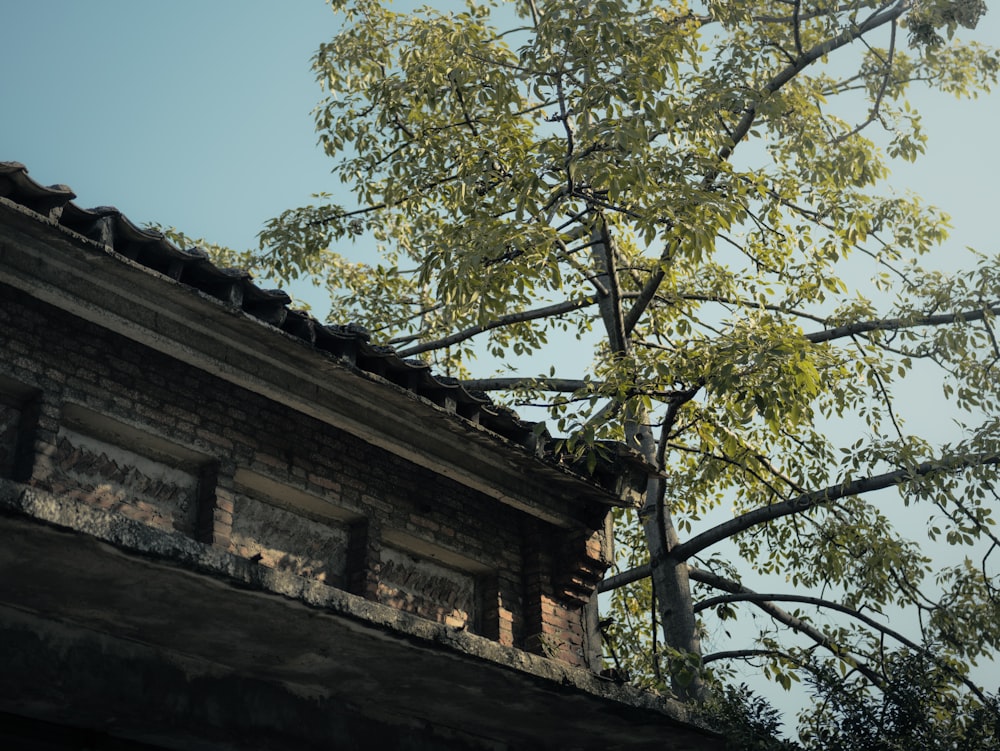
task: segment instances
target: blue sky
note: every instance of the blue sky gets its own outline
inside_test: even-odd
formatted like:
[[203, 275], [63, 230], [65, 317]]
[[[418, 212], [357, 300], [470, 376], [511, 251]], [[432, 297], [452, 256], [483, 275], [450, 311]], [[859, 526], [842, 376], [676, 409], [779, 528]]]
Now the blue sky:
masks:
[[[308, 66], [313, 50], [337, 31], [337, 16], [320, 0], [171, 0], [165, 3], [136, 0], [6, 0], [0, 7], [4, 41], [0, 48], [0, 159], [22, 161], [39, 183], [68, 183], [83, 206], [114, 205], [136, 222], [156, 221], [237, 249], [252, 246], [263, 222], [287, 208], [307, 203], [311, 192], [343, 190], [329, 173], [332, 162], [317, 149], [310, 111], [322, 95]], [[1000, 166], [993, 133], [1000, 122], [1000, 91], [973, 102], [959, 102], [949, 96], [921, 94], [913, 99], [924, 111], [931, 142], [928, 155], [914, 166], [902, 165], [894, 170], [893, 187], [910, 187], [954, 216], [955, 230], [949, 250], [969, 245], [993, 252]], [[1000, 10], [984, 20], [974, 37], [1000, 43]]]
[[83, 206], [114, 205], [136, 222], [156, 221], [237, 248], [252, 246], [263, 222], [280, 211], [305, 202], [312, 191], [331, 189], [330, 163], [316, 147], [310, 111], [321, 95], [308, 65], [312, 53], [336, 31], [336, 17], [321, 0], [171, 0], [165, 3], [136, 0], [34, 0], [27, 2], [6, 1], [0, 7], [4, 41], [0, 48], [0, 159], [22, 161], [39, 183], [68, 183]]

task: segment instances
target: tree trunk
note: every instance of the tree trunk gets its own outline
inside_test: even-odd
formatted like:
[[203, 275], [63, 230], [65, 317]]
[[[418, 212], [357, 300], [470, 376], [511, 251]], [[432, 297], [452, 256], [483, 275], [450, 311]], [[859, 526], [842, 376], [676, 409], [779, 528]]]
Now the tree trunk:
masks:
[[[670, 551], [680, 542], [664, 499], [663, 479], [651, 476], [647, 482], [645, 498], [640, 516], [650, 557], [651, 582], [662, 628], [664, 643], [669, 649], [698, 658], [697, 664], [692, 664], [690, 670], [678, 670], [677, 666], [671, 665], [671, 688], [680, 700], [702, 701], [707, 698], [707, 688], [700, 674], [701, 646], [694, 611], [686, 562], [675, 560]], [[640, 444], [653, 444], [652, 436], [647, 428]], [[654, 450], [651, 456], [646, 456], [647, 461], [655, 463], [656, 455]]]
[[[707, 698], [707, 690], [700, 672], [701, 647], [695, 619], [686, 562], [674, 559], [669, 552], [680, 543], [670, 513], [664, 501], [664, 486], [661, 477], [651, 475], [647, 482], [645, 498], [640, 514], [651, 563], [651, 580], [663, 632], [664, 644], [668, 649], [697, 658], [688, 670], [671, 669], [671, 688], [679, 699], [700, 701]], [[625, 331], [618, 282], [617, 262], [610, 228], [602, 218], [592, 229], [592, 256], [598, 280], [605, 291], [598, 294], [602, 317], [611, 350], [620, 355], [628, 354], [631, 342]], [[656, 440], [646, 415], [634, 407], [625, 407], [625, 442], [637, 448], [650, 466], [660, 469]]]

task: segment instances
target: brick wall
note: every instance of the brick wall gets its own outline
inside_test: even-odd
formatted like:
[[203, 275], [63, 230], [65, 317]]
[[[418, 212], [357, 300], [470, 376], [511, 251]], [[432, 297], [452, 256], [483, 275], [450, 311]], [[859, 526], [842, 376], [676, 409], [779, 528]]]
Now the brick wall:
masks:
[[[583, 664], [580, 642], [582, 603], [560, 595], [560, 582], [573, 566], [559, 560], [562, 532], [492, 499], [334, 428], [0, 285], [0, 377], [40, 394], [31, 430], [35, 451], [31, 483], [137, 519], [165, 531], [187, 535], [268, 566], [287, 570], [450, 624], [475, 630], [500, 642]], [[0, 401], [0, 472], [16, 441], [16, 411]], [[382, 542], [389, 529], [419, 543], [402, 550]], [[258, 478], [263, 492], [249, 491], [236, 480], [242, 476]], [[423, 543], [445, 555], [420, 558]]]

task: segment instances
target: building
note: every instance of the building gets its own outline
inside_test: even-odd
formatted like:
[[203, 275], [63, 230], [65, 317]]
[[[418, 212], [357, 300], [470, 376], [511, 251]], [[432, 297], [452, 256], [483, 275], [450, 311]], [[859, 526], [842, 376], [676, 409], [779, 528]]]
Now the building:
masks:
[[719, 739], [688, 719], [682, 706], [602, 678], [594, 592], [611, 559], [610, 508], [626, 502], [642, 471], [624, 450], [591, 478], [566, 465], [534, 426], [387, 348], [374, 346], [359, 328], [325, 326], [290, 308], [285, 293], [259, 289], [244, 272], [218, 268], [200, 251], [183, 249], [135, 226], [113, 208], [81, 209], [66, 186], [39, 186], [17, 162], [0, 165], [0, 714], [0, 747], [43, 749], [596, 748], [706, 749], [719, 747]]

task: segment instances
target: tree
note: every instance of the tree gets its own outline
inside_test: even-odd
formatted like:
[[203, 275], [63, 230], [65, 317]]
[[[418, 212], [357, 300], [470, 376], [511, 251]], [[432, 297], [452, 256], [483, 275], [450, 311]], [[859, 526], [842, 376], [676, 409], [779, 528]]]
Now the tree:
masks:
[[987, 697], [986, 703], [963, 706], [969, 697], [955, 694], [948, 676], [932, 661], [903, 649], [889, 657], [893, 668], [892, 676], [880, 697], [836, 690], [840, 681], [835, 675], [817, 683], [818, 693], [824, 702], [812, 719], [807, 734], [809, 748], [848, 748], [860, 751], [905, 751], [916, 748], [926, 751], [993, 751], [1000, 736], [1000, 699], [996, 696]]
[[[346, 25], [314, 58], [315, 72], [328, 94], [315, 113], [320, 140], [357, 203], [339, 207], [324, 193], [312, 205], [287, 211], [266, 225], [253, 266], [284, 281], [303, 275], [323, 279], [340, 319], [353, 317], [405, 356], [429, 358], [441, 370], [514, 405], [544, 405], [565, 449], [593, 461], [608, 438], [627, 443], [649, 466], [644, 501], [617, 520], [621, 572], [605, 582], [617, 621], [608, 634], [635, 680], [701, 700], [736, 661], [752, 661], [786, 688], [804, 675], [842, 675], [840, 686], [888, 687], [892, 680], [891, 647], [904, 647], [926, 658], [979, 706], [988, 700], [968, 670], [1000, 647], [1000, 612], [992, 512], [999, 455], [996, 313], [1000, 312], [1000, 268], [995, 257], [973, 256], [969, 270], [945, 275], [926, 262], [947, 237], [947, 215], [886, 187], [889, 160], [918, 158], [924, 147], [919, 115], [906, 100], [914, 86], [971, 96], [997, 82], [998, 53], [957, 39], [987, 10], [981, 0], [751, 1], [531, 0], [509, 4], [471, 0], [462, 10], [397, 13], [373, 0], [334, 1]], [[941, 393], [921, 397], [959, 423], [955, 439], [937, 441], [908, 432], [898, 394], [910, 376], [940, 373]], [[894, 531], [887, 505], [926, 515], [929, 536], [967, 554], [958, 564], [935, 564], [919, 544]], [[701, 641], [747, 607], [764, 613], [763, 628], [738, 649], [707, 651]], [[351, 238], [376, 246], [380, 260], [356, 264], [330, 248]], [[744, 581], [755, 575], [781, 574], [774, 591], [754, 592]], [[506, 361], [500, 376], [476, 373], [476, 354]]]

